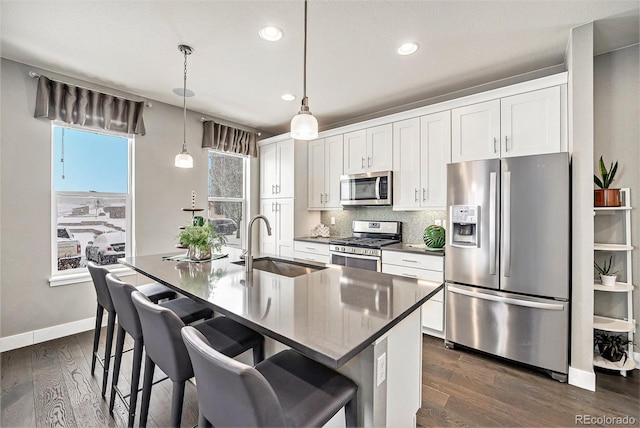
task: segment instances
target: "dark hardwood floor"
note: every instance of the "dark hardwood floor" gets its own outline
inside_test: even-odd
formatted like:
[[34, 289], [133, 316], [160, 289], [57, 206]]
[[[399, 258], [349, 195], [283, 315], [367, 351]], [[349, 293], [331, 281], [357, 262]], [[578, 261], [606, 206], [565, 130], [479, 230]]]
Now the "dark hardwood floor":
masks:
[[[597, 372], [597, 391], [594, 393], [554, 381], [545, 374], [517, 365], [507, 363], [469, 351], [445, 349], [441, 340], [423, 336], [423, 379], [422, 406], [417, 415], [418, 427], [451, 426], [469, 426], [504, 427], [527, 426], [567, 427], [580, 425], [575, 418], [579, 415], [587, 415], [593, 418], [634, 417], [633, 426], [640, 426], [640, 376], [635, 370], [625, 379], [615, 373]], [[126, 410], [118, 399], [113, 414], [108, 412], [108, 402], [100, 396], [102, 376], [101, 367], [97, 367], [95, 377], [90, 374], [92, 331], [3, 353], [0, 360], [1, 382], [1, 427], [85, 427], [126, 426]], [[165, 427], [169, 420], [171, 389], [170, 380], [154, 385], [148, 427]], [[197, 404], [196, 387], [189, 382], [186, 389], [182, 425], [191, 428], [197, 424]], [[131, 352], [124, 355], [119, 386], [128, 390], [131, 366]], [[625, 421], [603, 420], [600, 426], [625, 425]], [[157, 368], [157, 379], [163, 377]], [[125, 348], [131, 347], [128, 340]]]

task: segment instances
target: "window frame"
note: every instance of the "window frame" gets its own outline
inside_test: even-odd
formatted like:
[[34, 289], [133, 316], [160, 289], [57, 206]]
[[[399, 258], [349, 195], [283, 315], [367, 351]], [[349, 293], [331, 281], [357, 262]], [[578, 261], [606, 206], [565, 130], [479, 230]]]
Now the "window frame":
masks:
[[[126, 238], [125, 257], [135, 254], [134, 229], [135, 222], [134, 201], [134, 154], [135, 136], [131, 134], [126, 134], [110, 131], [80, 126], [58, 121], [51, 121], [51, 142], [50, 146], [51, 168], [50, 184], [51, 204], [50, 212], [51, 226], [51, 261], [50, 270], [51, 274], [49, 281], [50, 286], [55, 286], [91, 281], [87, 266], [63, 270], [57, 270], [58, 260], [57, 232], [58, 222], [57, 202], [59, 196], [99, 197], [110, 198], [116, 197], [125, 199], [126, 218], [125, 229]], [[128, 176], [127, 193], [72, 191], [56, 191], [54, 187], [54, 179], [56, 156], [54, 152], [55, 142], [55, 128], [64, 128], [89, 133], [115, 137], [127, 140], [127, 170]], [[136, 274], [130, 269], [116, 263], [104, 266], [121, 276], [126, 276]], [[86, 247], [81, 249], [83, 258], [85, 257]]]
[[[249, 157], [242, 155], [212, 149], [208, 149], [207, 154], [207, 218], [212, 219], [209, 215], [210, 211], [209, 204], [212, 202], [240, 202], [242, 205], [242, 220], [246, 223], [249, 210], [249, 201], [248, 196], [250, 193], [248, 188], [250, 181], [249, 172], [250, 170]], [[242, 190], [243, 196], [240, 198], [235, 198], [215, 197], [209, 196], [210, 190], [210, 173], [209, 160], [211, 152], [220, 155], [233, 157], [242, 159], [243, 171], [243, 177]], [[227, 243], [226, 245], [232, 248], [237, 248], [241, 249], [246, 247], [246, 231], [241, 226], [242, 222], [240, 225], [237, 225], [240, 230], [240, 244], [233, 244]]]

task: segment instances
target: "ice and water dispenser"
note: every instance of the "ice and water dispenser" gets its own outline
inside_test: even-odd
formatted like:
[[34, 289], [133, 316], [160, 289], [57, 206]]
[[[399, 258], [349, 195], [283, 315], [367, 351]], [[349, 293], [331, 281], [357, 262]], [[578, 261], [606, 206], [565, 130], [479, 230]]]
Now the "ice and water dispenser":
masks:
[[464, 205], [452, 205], [450, 208], [450, 226], [451, 246], [467, 248], [478, 248], [480, 241], [480, 235], [479, 223], [480, 206]]

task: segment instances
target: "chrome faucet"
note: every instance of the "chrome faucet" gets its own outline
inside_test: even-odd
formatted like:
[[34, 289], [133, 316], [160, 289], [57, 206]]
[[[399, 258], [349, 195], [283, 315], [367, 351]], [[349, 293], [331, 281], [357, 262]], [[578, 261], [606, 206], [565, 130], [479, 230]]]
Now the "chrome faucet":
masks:
[[258, 219], [262, 219], [265, 223], [267, 228], [267, 232], [270, 237], [271, 235], [271, 227], [268, 219], [263, 215], [259, 214], [252, 217], [249, 222], [247, 228], [247, 250], [245, 260], [246, 273], [251, 273], [253, 269], [252, 265], [253, 263], [252, 248], [252, 231], [253, 223]]

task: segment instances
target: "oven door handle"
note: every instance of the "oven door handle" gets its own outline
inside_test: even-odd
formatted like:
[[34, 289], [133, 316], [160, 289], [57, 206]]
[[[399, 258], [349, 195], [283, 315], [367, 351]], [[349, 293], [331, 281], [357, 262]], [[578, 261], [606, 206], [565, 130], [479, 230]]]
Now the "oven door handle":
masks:
[[381, 258], [378, 256], [362, 255], [343, 252], [335, 252], [331, 251], [329, 255], [333, 255], [345, 257], [362, 259], [367, 260], [378, 260]]

